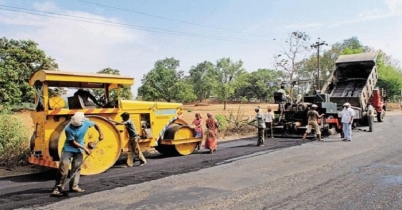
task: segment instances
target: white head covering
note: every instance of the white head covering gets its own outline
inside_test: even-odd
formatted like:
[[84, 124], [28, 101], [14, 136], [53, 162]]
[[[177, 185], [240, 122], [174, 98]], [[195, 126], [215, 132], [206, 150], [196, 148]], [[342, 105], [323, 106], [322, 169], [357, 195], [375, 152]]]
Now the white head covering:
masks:
[[342, 106], [347, 106], [348, 108], [351, 104], [347, 102]]
[[72, 116], [71, 120], [71, 124], [74, 126], [78, 126], [77, 127], [82, 125], [82, 123], [86, 120], [85, 116], [83, 112], [77, 112]]
[[313, 108], [317, 108], [318, 106], [315, 104], [312, 105]]

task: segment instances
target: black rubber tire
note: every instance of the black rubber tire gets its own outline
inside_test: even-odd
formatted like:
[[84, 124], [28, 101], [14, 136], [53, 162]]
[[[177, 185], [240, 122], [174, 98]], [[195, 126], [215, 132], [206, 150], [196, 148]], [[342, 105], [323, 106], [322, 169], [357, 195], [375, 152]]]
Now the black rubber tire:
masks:
[[377, 121], [379, 122], [383, 122], [384, 121], [385, 113], [383, 112], [377, 112]]

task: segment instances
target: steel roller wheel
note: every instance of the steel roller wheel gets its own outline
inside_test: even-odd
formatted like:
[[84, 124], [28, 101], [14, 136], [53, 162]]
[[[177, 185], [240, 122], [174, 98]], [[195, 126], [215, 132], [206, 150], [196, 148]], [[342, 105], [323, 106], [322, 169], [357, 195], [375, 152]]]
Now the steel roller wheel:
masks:
[[[184, 156], [193, 153], [196, 147], [197, 143], [193, 142], [194, 143], [190, 143], [171, 145], [160, 145], [156, 147], [156, 150], [161, 153], [167, 155], [182, 155]], [[194, 131], [188, 126], [174, 123], [169, 126], [164, 135], [164, 139], [171, 139], [176, 140], [192, 138], [194, 137]]]
[[[87, 155], [83, 151], [85, 161], [82, 165], [81, 170], [81, 175], [93, 175], [101, 173], [107, 170], [115, 164], [120, 155], [121, 149], [121, 142], [119, 133], [117, 129], [114, 125], [104, 118], [99, 116], [85, 116], [91, 121], [95, 122], [99, 126], [102, 131], [104, 136], [103, 140], [98, 142], [99, 136], [97, 130], [93, 127], [89, 128], [84, 138], [84, 144], [87, 148], [89, 142], [97, 142], [96, 147], [92, 151], [91, 155], [86, 159]], [[67, 121], [58, 126], [63, 128], [61, 133], [60, 130], [62, 130], [57, 128], [55, 132], [60, 132], [54, 136], [50, 147], [54, 150], [54, 146], [57, 145], [57, 149], [58, 157], [62, 156], [61, 155], [61, 151], [64, 145], [66, 138], [64, 130], [66, 126], [69, 126], [68, 121]]]

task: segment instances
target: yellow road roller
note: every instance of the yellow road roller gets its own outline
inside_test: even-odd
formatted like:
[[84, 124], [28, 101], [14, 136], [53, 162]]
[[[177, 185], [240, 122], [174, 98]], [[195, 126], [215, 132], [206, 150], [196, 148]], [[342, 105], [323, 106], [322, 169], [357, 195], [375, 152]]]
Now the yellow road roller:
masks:
[[[74, 113], [83, 111], [88, 119], [97, 123], [104, 133], [104, 140], [100, 141], [82, 166], [81, 175], [93, 175], [101, 173], [113, 166], [123, 152], [128, 151], [128, 135], [123, 125], [115, 125], [107, 119], [110, 118], [116, 121], [121, 121], [120, 115], [124, 112], [128, 112], [141, 136], [140, 145], [142, 151], [153, 148], [163, 154], [172, 155], [189, 155], [195, 150], [196, 146], [203, 139], [195, 137], [195, 133], [188, 123], [181, 119], [183, 112], [183, 107], [182, 103], [151, 102], [128, 100], [123, 100], [120, 96], [121, 86], [134, 84], [134, 78], [125, 76], [104, 74], [97, 74], [57, 71], [40, 70], [32, 74], [29, 83], [35, 89], [35, 111], [31, 113], [34, 125], [34, 131], [30, 141], [31, 154], [28, 161], [33, 164], [50, 167], [57, 168], [61, 153], [66, 137], [64, 131]], [[93, 89], [104, 90], [103, 104], [95, 103], [84, 96], [77, 94], [67, 98], [49, 93], [54, 92], [55, 88], [67, 88], [74, 91]], [[85, 144], [97, 142], [98, 134], [95, 128], [90, 128], [85, 137]], [[117, 97], [110, 96], [115, 93]]]

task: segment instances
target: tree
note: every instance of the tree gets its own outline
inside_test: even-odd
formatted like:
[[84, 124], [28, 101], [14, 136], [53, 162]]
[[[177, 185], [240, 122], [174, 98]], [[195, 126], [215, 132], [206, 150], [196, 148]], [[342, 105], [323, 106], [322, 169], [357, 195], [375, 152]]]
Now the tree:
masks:
[[[130, 100], [134, 97], [132, 97], [131, 86], [129, 85], [123, 85], [120, 90], [120, 94], [121, 98], [126, 100]], [[105, 92], [104, 89], [92, 89], [91, 91], [96, 98], [99, 99], [98, 101], [103, 104], [106, 102], [104, 96], [105, 96]], [[99, 74], [105, 74], [120, 75], [120, 71], [116, 69], [113, 69], [108, 67], [97, 72]], [[109, 92], [110, 101], [115, 100], [117, 100], [118, 94], [117, 96], [117, 91], [118, 90], [114, 89]]]
[[387, 55], [382, 51], [380, 50], [378, 53], [377, 61], [377, 65], [379, 77], [377, 85], [379, 87], [384, 88], [384, 90], [386, 90], [387, 99], [388, 98], [392, 100], [396, 100], [401, 98], [400, 94], [402, 89], [402, 73], [400, 70], [399, 66], [398, 66], [392, 61], [391, 57]]
[[189, 82], [182, 79], [175, 83], [173, 87], [171, 88], [172, 92], [175, 92], [174, 101], [177, 101], [185, 103], [191, 102], [197, 99], [197, 97], [194, 93], [193, 86]]
[[218, 60], [216, 65], [215, 72], [215, 80], [216, 84], [214, 88], [215, 88], [215, 93], [217, 94], [218, 98], [224, 102], [224, 110], [226, 110], [226, 106], [228, 98], [232, 96], [234, 93], [235, 89], [239, 84], [237, 80], [240, 75], [244, 74], [245, 71], [243, 67], [242, 68], [243, 63], [241, 60], [234, 62], [231, 61], [230, 58], [223, 58], [219, 60]]
[[311, 38], [304, 32], [295, 31], [295, 32], [290, 33], [286, 41], [285, 42], [285, 46], [282, 46], [282, 52], [279, 54], [274, 56], [274, 66], [279, 70], [286, 72], [290, 81], [293, 81], [298, 74], [299, 70], [296, 65], [299, 60], [299, 56], [309, 50], [308, 46], [308, 42]]
[[189, 72], [190, 76], [189, 77], [191, 84], [193, 84], [194, 93], [196, 94], [198, 100], [201, 102], [209, 97], [212, 91], [213, 87], [213, 79], [214, 65], [210, 62], [208, 61], [204, 61], [204, 62], [197, 64], [197, 66], [191, 68]]
[[273, 88], [269, 87], [269, 82], [277, 82], [279, 77], [280, 78], [284, 77], [283, 72], [279, 71], [272, 70], [266, 69], [257, 69], [259, 70], [249, 73], [243, 74], [242, 77], [244, 77], [245, 82], [241, 86], [236, 89], [235, 94], [238, 97], [245, 97], [249, 100], [255, 98], [261, 101], [266, 101], [270, 98], [272, 98], [275, 91]]
[[28, 83], [31, 74], [38, 70], [56, 70], [58, 66], [54, 59], [47, 57], [44, 51], [38, 48], [38, 44], [30, 40], [15, 40], [4, 38], [0, 38], [0, 101], [5, 101], [9, 104], [17, 104], [27, 102], [33, 102], [34, 96], [34, 90]]
[[148, 101], [152, 101], [161, 100], [169, 102], [174, 101], [186, 101], [192, 98], [195, 99], [196, 97], [194, 93], [190, 84], [184, 84], [184, 72], [176, 70], [179, 66], [179, 61], [173, 58], [166, 58], [166, 59], [157, 61], [153, 69], [145, 75], [142, 80], [142, 86], [138, 88], [138, 93], [142, 98], [144, 100]]

